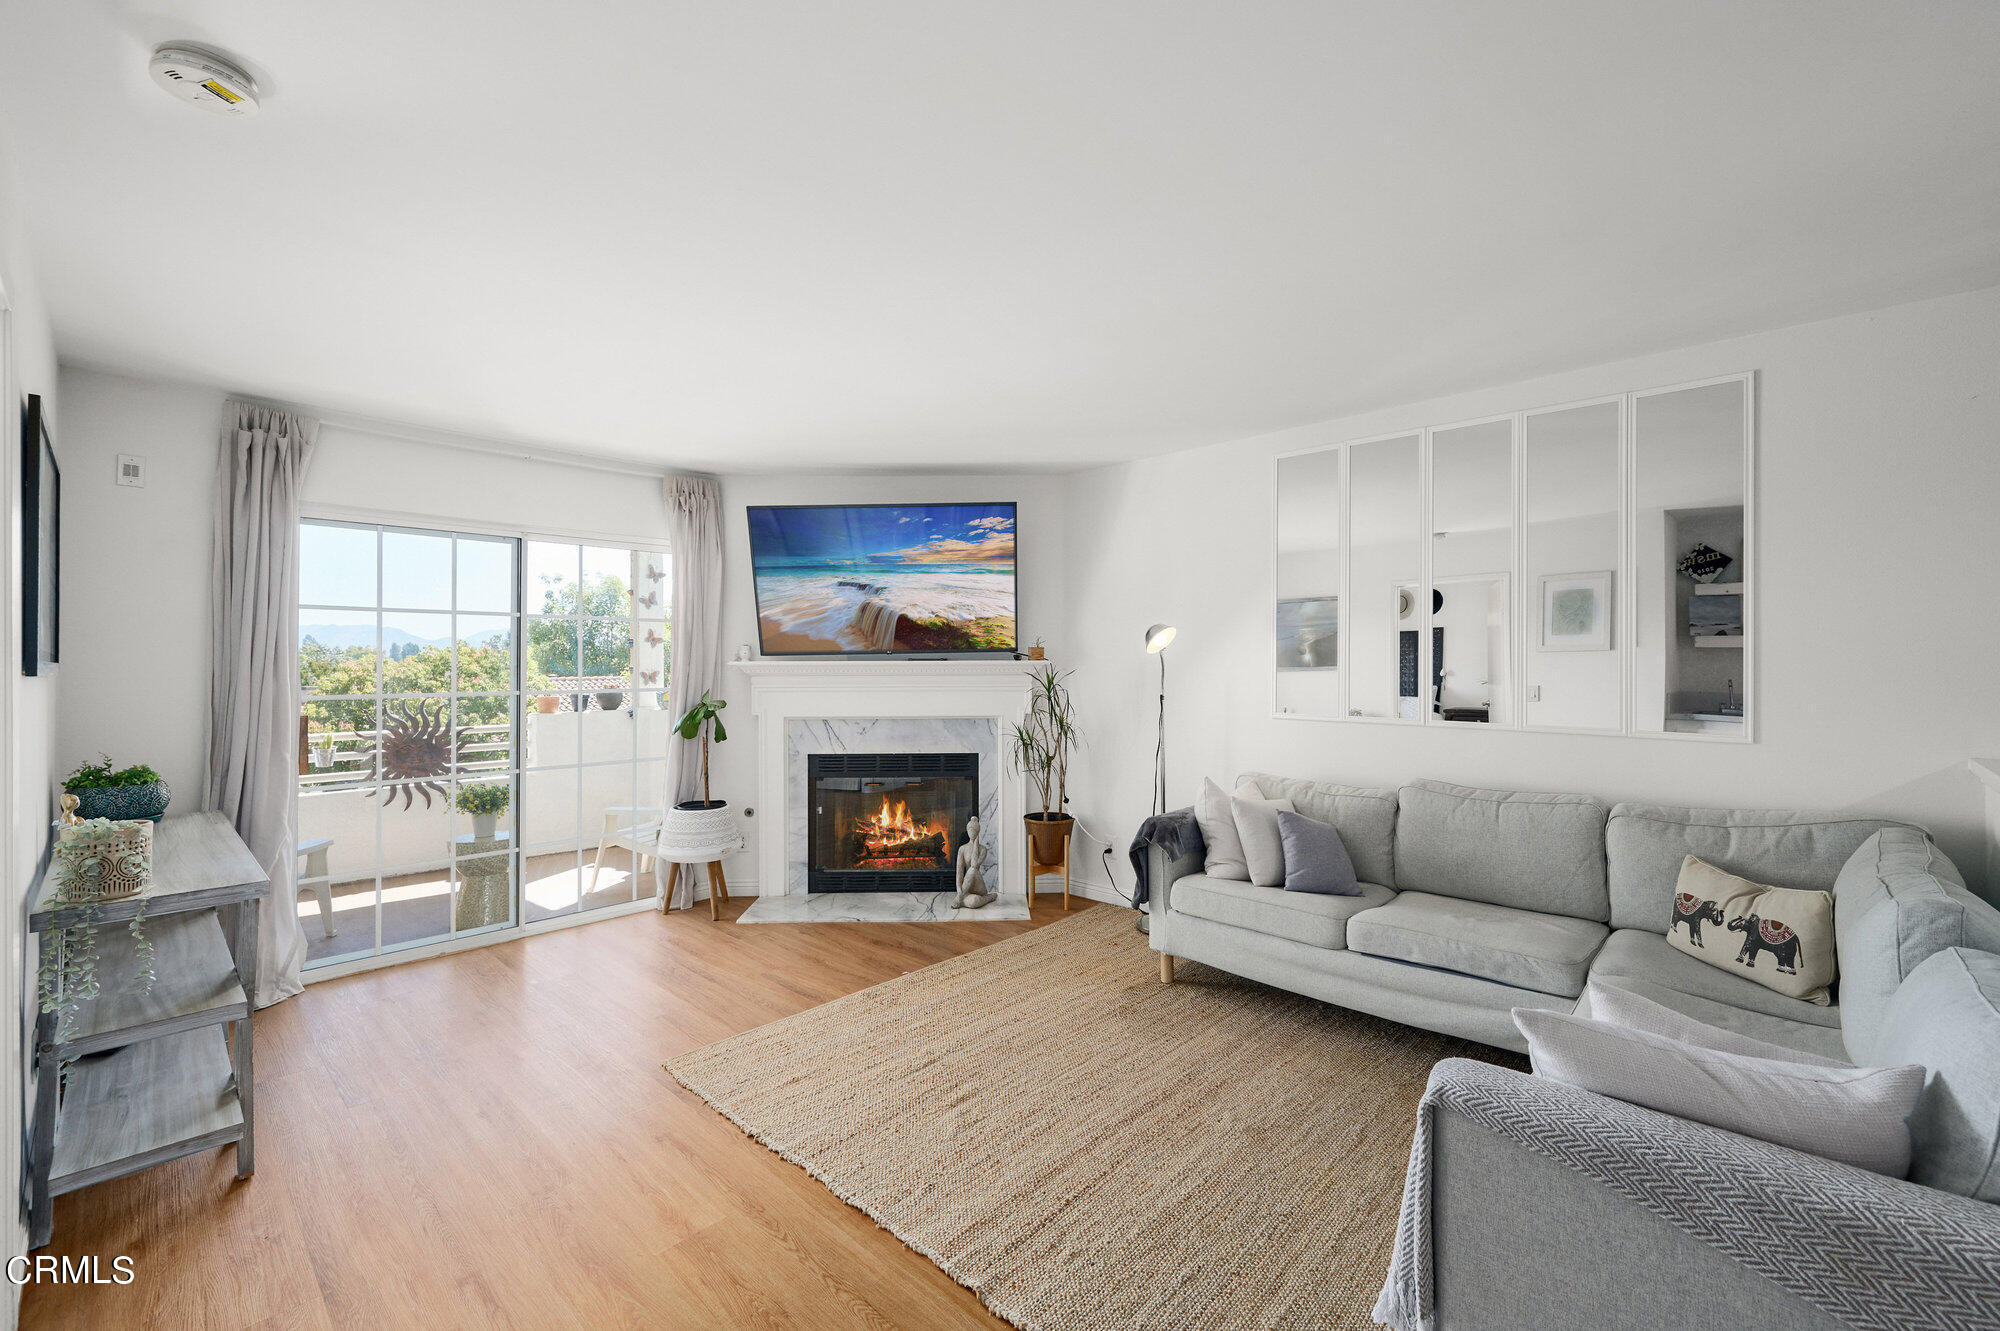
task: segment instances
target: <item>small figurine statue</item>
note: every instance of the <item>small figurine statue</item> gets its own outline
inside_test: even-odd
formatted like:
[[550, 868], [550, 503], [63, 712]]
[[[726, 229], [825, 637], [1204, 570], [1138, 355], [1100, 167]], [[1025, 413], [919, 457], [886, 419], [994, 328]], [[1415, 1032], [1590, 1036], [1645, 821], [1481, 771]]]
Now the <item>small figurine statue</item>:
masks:
[[980, 838], [981, 825], [976, 815], [969, 819], [966, 828], [967, 839], [958, 853], [956, 865], [956, 881], [958, 894], [954, 903], [955, 908], [977, 909], [991, 903], [996, 896], [988, 892], [981, 870], [986, 854], [985, 848]]

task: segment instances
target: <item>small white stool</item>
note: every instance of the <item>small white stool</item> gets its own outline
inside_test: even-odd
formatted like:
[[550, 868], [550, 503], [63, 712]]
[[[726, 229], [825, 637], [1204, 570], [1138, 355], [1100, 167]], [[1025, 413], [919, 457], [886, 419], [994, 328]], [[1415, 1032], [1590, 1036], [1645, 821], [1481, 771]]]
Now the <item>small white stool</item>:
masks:
[[301, 890], [311, 889], [316, 895], [324, 937], [329, 938], [337, 936], [332, 920], [331, 889], [327, 857], [333, 838], [320, 838], [300, 843], [296, 849], [304, 864], [297, 886]]
[[705, 864], [710, 887], [711, 920], [719, 920], [719, 904], [730, 900], [721, 861], [725, 854], [741, 849], [741, 838], [734, 841], [703, 846], [669, 846], [662, 841], [654, 852], [657, 858], [669, 864], [668, 875], [661, 901], [662, 913], [670, 908], [672, 895], [683, 863], [691, 869], [697, 864]]

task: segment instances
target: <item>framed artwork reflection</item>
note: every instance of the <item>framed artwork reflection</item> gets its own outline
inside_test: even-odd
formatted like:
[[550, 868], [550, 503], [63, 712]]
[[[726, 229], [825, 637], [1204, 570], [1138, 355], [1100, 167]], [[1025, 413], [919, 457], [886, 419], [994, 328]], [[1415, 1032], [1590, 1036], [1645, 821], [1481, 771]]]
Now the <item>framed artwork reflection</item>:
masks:
[[1540, 580], [1541, 628], [1539, 643], [1542, 650], [1563, 651], [1604, 651], [1612, 648], [1612, 571], [1606, 570], [1542, 576]]
[[1276, 611], [1277, 667], [1281, 670], [1324, 670], [1338, 668], [1338, 597], [1279, 599]]

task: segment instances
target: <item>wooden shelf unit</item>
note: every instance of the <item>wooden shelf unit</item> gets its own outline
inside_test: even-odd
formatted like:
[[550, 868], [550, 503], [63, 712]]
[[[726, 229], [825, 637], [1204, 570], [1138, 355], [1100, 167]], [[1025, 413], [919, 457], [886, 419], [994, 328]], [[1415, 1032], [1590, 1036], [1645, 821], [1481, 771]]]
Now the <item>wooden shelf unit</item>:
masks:
[[[54, 1196], [208, 1149], [234, 1143], [239, 1177], [247, 1178], [254, 1169], [254, 1087], [252, 1051], [258, 915], [270, 885], [257, 861], [222, 815], [210, 812], [165, 819], [155, 827], [152, 882], [137, 895], [88, 907], [55, 907], [47, 881], [38, 888], [29, 923], [46, 947], [62, 946], [63, 931], [83, 916], [97, 939], [99, 995], [79, 1005], [64, 1031], [53, 1013], [37, 1013], [35, 1040], [36, 1102], [30, 1137], [30, 1244], [37, 1248], [49, 1242]], [[156, 980], [143, 992], [136, 983], [141, 960], [129, 925], [143, 906]], [[236, 907], [233, 930], [225, 930], [220, 907]], [[66, 1088], [60, 1070], [71, 1061]]]

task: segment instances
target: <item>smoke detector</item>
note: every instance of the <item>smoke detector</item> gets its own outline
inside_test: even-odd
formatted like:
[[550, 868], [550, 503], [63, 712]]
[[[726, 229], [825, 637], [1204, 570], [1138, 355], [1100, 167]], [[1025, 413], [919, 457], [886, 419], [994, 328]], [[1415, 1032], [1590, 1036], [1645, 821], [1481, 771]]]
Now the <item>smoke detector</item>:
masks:
[[220, 115], [245, 116], [256, 113], [259, 105], [253, 80], [242, 69], [211, 50], [184, 42], [170, 42], [156, 49], [149, 64], [152, 79], [174, 97]]

